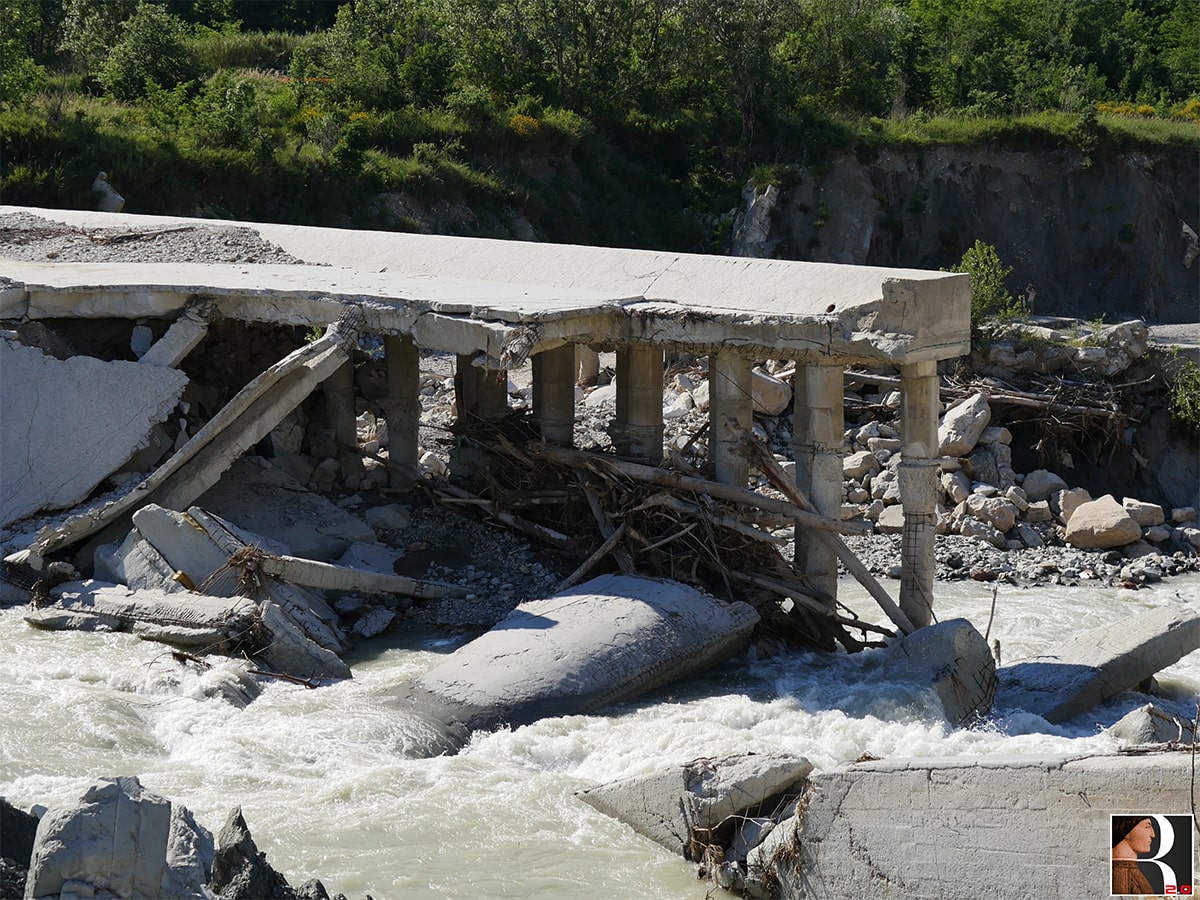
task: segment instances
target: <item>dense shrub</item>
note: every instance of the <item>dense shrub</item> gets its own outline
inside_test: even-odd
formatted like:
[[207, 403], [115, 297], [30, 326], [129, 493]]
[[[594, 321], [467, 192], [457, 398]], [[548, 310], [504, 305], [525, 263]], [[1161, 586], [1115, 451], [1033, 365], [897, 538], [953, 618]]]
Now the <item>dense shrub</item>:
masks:
[[123, 101], [134, 101], [146, 96], [148, 81], [167, 89], [197, 77], [198, 68], [188, 42], [185, 24], [160, 6], [141, 0], [133, 15], [120, 25], [120, 34], [100, 72], [100, 81], [111, 95]]

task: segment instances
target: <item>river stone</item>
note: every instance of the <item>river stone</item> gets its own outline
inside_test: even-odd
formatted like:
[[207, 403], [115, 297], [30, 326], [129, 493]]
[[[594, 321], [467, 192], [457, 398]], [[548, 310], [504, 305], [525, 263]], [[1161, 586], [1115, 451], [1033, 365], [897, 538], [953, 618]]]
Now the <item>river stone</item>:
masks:
[[1126, 497], [1121, 504], [1129, 515], [1139, 526], [1146, 527], [1160, 525], [1165, 522], [1165, 514], [1163, 508], [1157, 504]]
[[966, 509], [969, 514], [980, 521], [991, 525], [1001, 532], [1008, 532], [1015, 524], [1019, 511], [1015, 504], [1005, 498], [993, 496], [987, 497], [972, 493], [966, 500]]
[[941, 477], [941, 483], [951, 501], [956, 504], [966, 500], [971, 493], [971, 482], [967, 475], [961, 471], [944, 472]]
[[710, 832], [731, 817], [757, 812], [757, 807], [768, 799], [789, 792], [800, 793], [813, 767], [806, 758], [773, 754], [748, 754], [717, 759], [702, 759], [650, 773], [631, 777], [578, 792], [576, 797], [601, 812], [618, 819], [640, 834], [689, 859], [697, 858], [688, 851], [695, 837], [705, 842]]
[[33, 853], [38, 822], [37, 817], [15, 807], [0, 796], [0, 857], [5, 857], [14, 861], [23, 869], [28, 869]]
[[1053, 515], [1050, 509], [1049, 502], [1045, 500], [1031, 502], [1025, 512], [1025, 518], [1032, 523], [1039, 523], [1052, 521]]
[[778, 416], [787, 410], [792, 403], [793, 393], [792, 387], [787, 382], [770, 375], [756, 367], [751, 372], [751, 387], [754, 412], [772, 416]]
[[876, 520], [878, 532], [889, 534], [899, 534], [903, 532], [904, 516], [902, 505], [896, 504], [884, 508], [879, 514]]
[[241, 812], [241, 807], [234, 808], [220, 833], [209, 888], [224, 900], [261, 900], [265, 898], [290, 898], [296, 896], [285, 878], [268, 864], [265, 855], [257, 847]]
[[1175, 525], [1179, 525], [1197, 520], [1197, 510], [1193, 507], [1180, 507], [1172, 509], [1171, 516], [1171, 522]]
[[843, 459], [843, 478], [859, 481], [865, 476], [880, 471], [880, 462], [870, 450], [854, 452]]
[[966, 537], [970, 537], [985, 541], [1002, 550], [1007, 548], [1007, 543], [1004, 534], [992, 525], [972, 518], [968, 517], [961, 520], [958, 527], [958, 533]]
[[1079, 506], [1093, 500], [1090, 494], [1085, 488], [1075, 488], [1056, 492], [1051, 499], [1052, 507], [1058, 514], [1066, 525], [1075, 511]]
[[986, 395], [982, 393], [978, 393], [946, 412], [938, 429], [939, 447], [939, 454], [957, 457], [965, 456], [974, 448], [980, 436], [989, 423], [991, 414]]
[[1141, 539], [1141, 527], [1111, 495], [1107, 494], [1100, 498], [1080, 505], [1071, 514], [1066, 527], [1065, 540], [1072, 545], [1081, 549], [1107, 549], [1119, 547]]
[[1045, 469], [1038, 469], [1026, 474], [1022, 487], [1029, 501], [1035, 501], [1048, 500], [1053, 493], [1068, 489], [1067, 483], [1058, 475]]

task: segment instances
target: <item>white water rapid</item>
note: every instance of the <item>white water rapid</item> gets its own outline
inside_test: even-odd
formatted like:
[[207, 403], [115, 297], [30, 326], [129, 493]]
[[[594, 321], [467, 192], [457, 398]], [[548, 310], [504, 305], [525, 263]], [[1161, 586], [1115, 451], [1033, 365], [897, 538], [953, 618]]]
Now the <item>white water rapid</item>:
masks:
[[[314, 876], [351, 899], [537, 897], [705, 898], [707, 885], [695, 879], [695, 868], [573, 798], [580, 788], [704, 756], [771, 750], [808, 756], [821, 771], [869, 753], [877, 757], [1112, 751], [1116, 744], [1099, 730], [1150, 698], [1132, 692], [1062, 728], [1034, 716], [1001, 709], [981, 728], [954, 731], [945, 723], [931, 693], [862, 687], [858, 674], [874, 664], [873, 654], [799, 655], [726, 665], [719, 672], [598, 715], [549, 719], [525, 728], [477, 736], [459, 756], [416, 760], [404, 757], [405, 726], [394, 711], [375, 702], [376, 693], [429, 667], [457, 643], [431, 637], [397, 635], [361, 648], [351, 660], [354, 680], [315, 690], [274, 682], [245, 710], [208, 694], [220, 672], [201, 673], [174, 662], [167, 648], [123, 634], [39, 632], [24, 624], [20, 607], [0, 612], [0, 794], [21, 807], [72, 801], [93, 777], [136, 773], [148, 789], [189, 807], [204, 826], [218, 832], [231, 808], [240, 804], [259, 848], [294, 887]], [[1186, 576], [1135, 592], [1106, 588], [1000, 587], [990, 637], [1000, 639], [1005, 663], [1036, 654], [1080, 630], [1112, 623], [1141, 610], [1188, 599], [1200, 605], [1200, 576]], [[985, 630], [991, 605], [991, 585], [937, 583], [939, 618], [966, 617]], [[1190, 718], [1200, 695], [1200, 651], [1158, 676], [1165, 695], [1154, 702]], [[872, 621], [881, 621], [855, 584], [843, 581], [843, 599]]]

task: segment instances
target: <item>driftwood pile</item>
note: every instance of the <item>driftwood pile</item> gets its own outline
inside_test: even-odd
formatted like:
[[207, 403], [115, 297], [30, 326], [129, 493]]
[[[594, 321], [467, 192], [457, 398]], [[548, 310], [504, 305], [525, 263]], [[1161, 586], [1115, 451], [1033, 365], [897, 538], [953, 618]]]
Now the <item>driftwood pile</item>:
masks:
[[903, 634], [912, 630], [908, 620], [837, 535], [865, 533], [869, 525], [830, 519], [815, 513], [765, 447], [747, 435], [742, 446], [752, 461], [771, 481], [783, 498], [710, 481], [678, 451], [662, 466], [645, 465], [606, 453], [582, 451], [531, 440], [519, 418], [498, 425], [472, 424], [468, 441], [486, 456], [486, 465], [476, 466], [470, 488], [437, 480], [422, 480], [417, 483], [437, 501], [460, 510], [472, 509], [538, 541], [545, 549], [580, 563], [559, 586], [561, 590], [603, 570], [678, 580], [731, 600], [742, 600], [756, 607], [762, 619], [757, 637], [760, 645], [833, 649], [837, 643], [852, 651], [881, 644], [869, 636], [895, 636], [893, 631], [863, 621], [814, 587], [784, 554], [794, 527], [810, 529], [833, 547], [843, 565], [863, 581]]

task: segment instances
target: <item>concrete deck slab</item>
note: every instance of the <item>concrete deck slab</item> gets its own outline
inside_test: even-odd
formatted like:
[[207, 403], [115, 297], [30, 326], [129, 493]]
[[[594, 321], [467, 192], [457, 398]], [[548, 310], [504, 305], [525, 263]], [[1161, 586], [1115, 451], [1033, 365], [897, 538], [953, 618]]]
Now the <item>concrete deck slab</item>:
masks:
[[[29, 286], [29, 316], [45, 316], [69, 303], [80, 314], [130, 315], [111, 310], [136, 304], [173, 312], [188, 293], [214, 293], [225, 316], [318, 324], [335, 319], [337, 302], [362, 302], [368, 328], [389, 333], [413, 333], [416, 320], [430, 314], [480, 323], [538, 325], [542, 343], [574, 339], [603, 344], [642, 342], [693, 348], [770, 348], [774, 356], [799, 358], [833, 354], [843, 360], [907, 362], [956, 357], [969, 349], [969, 280], [965, 274], [469, 238], [192, 219], [1, 207], [0, 213], [23, 211], [77, 227], [161, 228], [165, 225], [250, 228], [298, 258], [323, 266], [140, 266], [120, 300], [87, 299], [115, 293], [131, 267], [90, 266], [26, 264], [0, 259], [0, 273]], [[422, 345], [437, 350], [436, 338], [435, 329], [423, 336]]]

